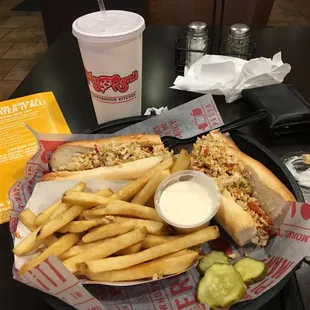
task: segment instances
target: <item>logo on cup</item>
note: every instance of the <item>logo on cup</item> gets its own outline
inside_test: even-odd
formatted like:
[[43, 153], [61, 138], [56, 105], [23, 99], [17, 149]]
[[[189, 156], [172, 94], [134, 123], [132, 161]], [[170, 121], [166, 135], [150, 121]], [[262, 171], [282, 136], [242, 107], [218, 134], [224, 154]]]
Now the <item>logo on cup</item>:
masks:
[[115, 92], [125, 93], [127, 92], [129, 88], [129, 84], [133, 83], [139, 79], [139, 74], [137, 70], [133, 71], [130, 75], [123, 77], [122, 78], [119, 74], [115, 74], [111, 76], [104, 76], [106, 75], [99, 76], [95, 76], [92, 72], [85, 69], [87, 79], [89, 84], [93, 84], [92, 85], [95, 91], [100, 92], [104, 94], [108, 89], [112, 89]]

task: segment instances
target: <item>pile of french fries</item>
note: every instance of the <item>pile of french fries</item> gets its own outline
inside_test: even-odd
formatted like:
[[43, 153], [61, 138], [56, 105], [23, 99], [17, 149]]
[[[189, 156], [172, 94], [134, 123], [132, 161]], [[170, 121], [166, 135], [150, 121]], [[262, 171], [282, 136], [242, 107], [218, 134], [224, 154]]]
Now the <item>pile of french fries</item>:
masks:
[[19, 220], [32, 232], [12, 250], [17, 257], [33, 253], [38, 253], [33, 259], [26, 262], [19, 270], [20, 275], [30, 270], [52, 255], [56, 255], [73, 274], [80, 277], [86, 277], [91, 280], [108, 282], [131, 281], [149, 278], [158, 279], [164, 276], [180, 273], [190, 267], [194, 262], [200, 258], [199, 253], [191, 248], [219, 237], [219, 232], [216, 226], [207, 227], [186, 235], [175, 235], [173, 228], [168, 226], [159, 216], [153, 206], [153, 196], [159, 184], [173, 172], [188, 169], [190, 165], [190, 160], [187, 152], [182, 150], [177, 157], [167, 159], [152, 169], [148, 171], [141, 177], [131, 182], [122, 189], [114, 193], [108, 188], [95, 193], [83, 192], [87, 185], [82, 182], [65, 192], [60, 200], [54, 203], [37, 216], [30, 209], [26, 209], [20, 213]]

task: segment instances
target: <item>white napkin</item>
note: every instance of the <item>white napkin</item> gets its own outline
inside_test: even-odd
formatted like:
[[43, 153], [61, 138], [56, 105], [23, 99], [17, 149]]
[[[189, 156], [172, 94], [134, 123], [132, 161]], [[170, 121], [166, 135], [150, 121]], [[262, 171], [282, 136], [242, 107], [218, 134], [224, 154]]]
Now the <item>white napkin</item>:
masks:
[[146, 109], [145, 113], [143, 114], [146, 115], [151, 115], [153, 111], [154, 112], [155, 112], [156, 115], [159, 115], [163, 113], [168, 111], [168, 107], [162, 107], [158, 109], [154, 107]]
[[277, 52], [272, 59], [262, 57], [253, 59], [248, 61], [238, 58], [215, 55], [205, 55], [190, 67], [185, 76], [178, 76], [174, 82], [174, 86], [170, 88], [181, 90], [185, 90], [204, 94], [209, 93], [216, 95], [224, 94], [227, 102], [232, 102], [241, 97], [241, 91], [244, 89], [252, 88], [274, 84], [281, 83], [286, 75], [290, 72], [291, 68], [289, 64], [283, 63], [281, 57], [281, 52]]

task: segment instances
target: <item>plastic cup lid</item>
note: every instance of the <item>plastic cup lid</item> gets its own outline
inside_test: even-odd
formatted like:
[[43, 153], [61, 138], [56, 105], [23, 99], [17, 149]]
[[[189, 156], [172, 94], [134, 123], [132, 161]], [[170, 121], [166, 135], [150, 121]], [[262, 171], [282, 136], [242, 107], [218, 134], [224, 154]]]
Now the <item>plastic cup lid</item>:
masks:
[[72, 29], [73, 35], [80, 40], [97, 43], [108, 43], [121, 41], [136, 37], [142, 33], [145, 28], [145, 20], [139, 15], [132, 12], [115, 10], [106, 11], [107, 18], [104, 19], [101, 12], [95, 12], [80, 17], [73, 22]]

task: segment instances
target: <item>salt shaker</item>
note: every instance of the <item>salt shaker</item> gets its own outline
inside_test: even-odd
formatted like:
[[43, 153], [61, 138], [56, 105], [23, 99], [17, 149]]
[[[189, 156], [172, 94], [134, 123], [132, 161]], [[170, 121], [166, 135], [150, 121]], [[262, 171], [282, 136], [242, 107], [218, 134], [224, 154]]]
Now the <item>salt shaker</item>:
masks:
[[237, 23], [238, 24], [231, 25], [229, 29], [229, 32], [226, 47], [226, 54], [245, 59], [248, 57], [241, 55], [247, 54], [249, 50], [250, 38], [250, 29], [248, 25]]
[[207, 53], [208, 43], [208, 33], [207, 24], [203, 22], [199, 21], [195, 21], [193, 22], [192, 22], [188, 25], [186, 41], [186, 46], [188, 50], [197, 50], [204, 51], [202, 52], [204, 53], [187, 51], [186, 56], [186, 65], [188, 68], [198, 60], [205, 54]]

